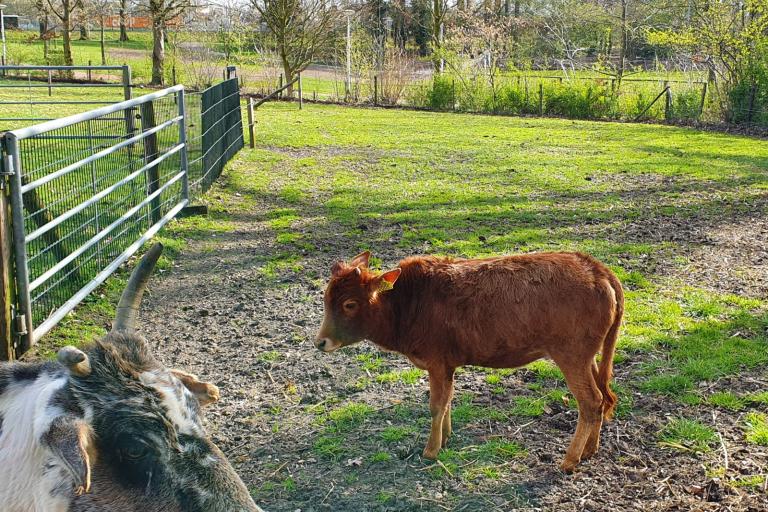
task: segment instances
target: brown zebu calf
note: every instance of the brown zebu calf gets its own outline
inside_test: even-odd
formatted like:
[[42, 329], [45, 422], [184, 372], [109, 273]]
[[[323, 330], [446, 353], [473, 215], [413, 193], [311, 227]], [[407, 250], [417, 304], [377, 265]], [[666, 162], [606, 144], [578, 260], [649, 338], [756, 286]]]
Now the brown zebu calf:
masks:
[[[560, 468], [570, 472], [581, 461], [597, 453], [602, 418], [611, 419], [617, 398], [610, 388], [614, 350], [623, 313], [623, 292], [620, 282], [608, 268], [590, 256], [578, 253], [542, 253], [482, 259], [458, 259], [427, 257], [413, 257], [402, 260], [396, 269], [383, 273], [368, 270], [369, 252], [364, 252], [348, 263], [338, 262], [332, 267], [332, 276], [325, 293], [325, 317], [315, 343], [319, 350], [327, 352], [367, 339], [386, 349], [404, 354], [418, 367], [429, 372], [432, 425], [424, 456], [434, 459], [451, 434], [450, 406], [455, 368], [466, 365], [500, 368], [518, 367], [547, 356], [559, 366], [579, 406], [578, 426]], [[595, 355], [602, 351], [601, 364], [596, 364]]]

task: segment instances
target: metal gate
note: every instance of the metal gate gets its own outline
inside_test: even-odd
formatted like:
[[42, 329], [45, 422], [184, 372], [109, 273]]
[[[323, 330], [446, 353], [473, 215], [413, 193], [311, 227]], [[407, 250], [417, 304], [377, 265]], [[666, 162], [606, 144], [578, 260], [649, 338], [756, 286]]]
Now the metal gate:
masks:
[[184, 86], [177, 86], [88, 112], [8, 132], [4, 136], [6, 153], [2, 172], [10, 177], [10, 204], [15, 265], [15, 314], [20, 344], [15, 348], [21, 353], [37, 341], [182, 209], [189, 201], [185, 121]]

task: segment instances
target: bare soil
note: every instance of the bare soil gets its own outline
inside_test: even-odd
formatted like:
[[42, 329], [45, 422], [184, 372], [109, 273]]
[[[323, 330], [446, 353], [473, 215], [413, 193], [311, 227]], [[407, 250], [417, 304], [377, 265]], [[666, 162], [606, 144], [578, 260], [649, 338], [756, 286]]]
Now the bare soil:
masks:
[[[155, 281], [144, 305], [145, 336], [156, 343], [158, 355], [167, 365], [185, 368], [215, 382], [222, 390], [222, 400], [208, 410], [208, 427], [215, 441], [228, 455], [262, 506], [271, 511], [451, 510], [634, 511], [768, 511], [768, 448], [745, 444], [742, 415], [701, 406], [683, 406], [679, 401], [633, 392], [632, 410], [604, 426], [602, 447], [594, 459], [583, 463], [572, 476], [556, 469], [576, 426], [576, 410], [563, 404], [550, 405], [542, 416], [499, 421], [485, 418], [460, 424], [448, 448], [462, 449], [492, 437], [521, 443], [528, 453], [503, 463], [509, 471], [500, 479], [475, 481], [448, 474], [435, 476], [436, 464], [420, 457], [428, 430], [417, 422], [414, 433], [384, 448], [395, 456], [392, 461], [376, 465], [359, 448], [371, 449], [387, 424], [402, 424], [394, 410], [409, 410], [417, 420], [429, 416], [426, 379], [413, 385], [392, 382], [383, 394], [380, 387], [357, 389], [352, 384], [362, 373], [349, 354], [320, 354], [310, 343], [322, 317], [322, 280], [334, 260], [357, 252], [338, 226], [316, 220], [324, 216], [319, 197], [317, 211], [303, 211], [304, 229], [319, 250], [305, 256], [304, 269], [318, 269], [271, 279], [258, 269], [279, 249], [266, 223], [270, 209], [281, 206], [279, 199], [264, 201], [247, 214], [231, 214], [234, 230], [190, 243], [171, 271]], [[709, 219], [695, 217], [683, 227], [669, 218], [625, 226], [622, 236], [688, 241], [693, 263], [686, 271], [717, 289], [756, 295], [766, 292], [768, 233], [765, 219], [720, 219], [714, 232]], [[361, 424], [345, 432], [345, 447], [354, 455], [333, 459], [318, 454], [315, 447], [324, 429], [306, 408], [329, 404], [336, 400], [370, 404], [375, 411]], [[670, 418], [682, 415], [711, 424], [722, 436], [722, 444], [704, 455], [660, 446], [656, 434]], [[493, 394], [480, 371], [470, 370], [458, 375], [456, 395], [471, 394], [478, 405], [506, 402], [524, 394], [534, 375], [526, 370], [515, 372], [504, 380], [505, 394]], [[757, 392], [768, 389], [768, 377], [760, 371], [707, 384], [709, 391]], [[760, 487], [730, 487], [710, 469], [727, 465], [729, 475], [767, 475]], [[639, 361], [629, 358], [616, 366], [616, 381], [623, 386], [635, 379]], [[389, 266], [405, 255], [395, 242], [380, 247], [377, 255]], [[394, 354], [382, 356], [392, 368], [410, 369], [408, 362]], [[379, 354], [366, 343], [345, 351]], [[637, 183], [638, 191], [650, 185]]]

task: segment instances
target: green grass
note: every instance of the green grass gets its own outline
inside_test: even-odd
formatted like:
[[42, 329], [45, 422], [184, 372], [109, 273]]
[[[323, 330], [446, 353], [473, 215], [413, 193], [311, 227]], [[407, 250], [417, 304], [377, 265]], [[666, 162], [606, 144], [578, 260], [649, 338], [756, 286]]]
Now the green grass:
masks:
[[746, 415], [745, 421], [747, 429], [746, 434], [747, 441], [751, 443], [763, 446], [768, 446], [768, 417], [765, 413], [751, 412]]
[[733, 411], [737, 411], [743, 409], [745, 405], [745, 399], [736, 395], [731, 392], [720, 392], [709, 395], [708, 402], [716, 406]]
[[681, 450], [704, 453], [710, 451], [712, 446], [716, 440], [716, 436], [715, 432], [712, 428], [697, 421], [684, 418], [672, 419], [659, 433], [659, 440], [662, 445]]

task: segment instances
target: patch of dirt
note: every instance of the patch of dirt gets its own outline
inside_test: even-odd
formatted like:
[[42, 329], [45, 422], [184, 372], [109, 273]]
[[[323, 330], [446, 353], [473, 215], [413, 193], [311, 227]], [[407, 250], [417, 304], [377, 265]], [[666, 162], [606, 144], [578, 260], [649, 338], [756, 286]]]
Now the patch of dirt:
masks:
[[[689, 405], [634, 393], [632, 413], [604, 426], [602, 447], [594, 459], [583, 463], [574, 475], [564, 475], [556, 469], [575, 428], [576, 411], [564, 405], [550, 405], [540, 418], [472, 419], [458, 426], [448, 448], [469, 451], [485, 438], [519, 442], [528, 453], [494, 465], [511, 469], [512, 476], [483, 480], [436, 474], [440, 467], [420, 456], [427, 434], [428, 399], [425, 379], [413, 385], [397, 382], [387, 386], [359, 387], [354, 384], [366, 375], [354, 358], [360, 354], [380, 355], [389, 370], [408, 369], [412, 366], [400, 356], [383, 354], [366, 344], [328, 355], [317, 352], [310, 343], [322, 317], [322, 282], [335, 259], [358, 252], [355, 241], [342, 235], [345, 230], [324, 219], [321, 198], [300, 212], [317, 250], [305, 255], [302, 271], [269, 276], [263, 268], [281, 250], [266, 223], [271, 208], [296, 206], [279, 202], [276, 195], [259, 199], [251, 212], [232, 215], [233, 231], [190, 244], [166, 277], [155, 280], [142, 312], [143, 332], [166, 364], [187, 369], [215, 382], [222, 390], [222, 400], [207, 410], [208, 428], [266, 511], [509, 511], [766, 511], [768, 502], [765, 486], [733, 488], [712, 473], [728, 456], [728, 476], [768, 474], [768, 449], [745, 444], [742, 418], [736, 413], [712, 413], [709, 407]], [[704, 280], [708, 269], [730, 272], [723, 253], [765, 266], [765, 223], [704, 222], [700, 230], [687, 231], [670, 216], [639, 224], [629, 222], [621, 231], [625, 237], [695, 238], [692, 261], [696, 250], [704, 254], [690, 270]], [[656, 435], [670, 419], [680, 416], [702, 419], [722, 434], [722, 445], [705, 454], [687, 453], [659, 446]], [[328, 431], [307, 408], [333, 408], [349, 402], [368, 404], [373, 410], [364, 422], [343, 432], [342, 456], [334, 459], [318, 453], [317, 444]], [[533, 379], [530, 371], [518, 371], [504, 379], [504, 394], [492, 394], [480, 370], [468, 370], [457, 377], [456, 396], [472, 395], [473, 404], [511, 403], [516, 396], [525, 395]], [[745, 374], [715, 382], [712, 391], [754, 392], [768, 389], [765, 374]], [[406, 255], [393, 239], [381, 245], [377, 256], [390, 265]], [[410, 427], [414, 430], [392, 444], [382, 444], [380, 435], [388, 425]], [[617, 365], [617, 382], [624, 385], [636, 377], [632, 360]], [[722, 281], [746, 289], [744, 275], [732, 278], [711, 278], [718, 287]], [[376, 449], [389, 452], [393, 460], [378, 464], [368, 459]], [[370, 222], [367, 235], [382, 228]], [[460, 463], [472, 468], [472, 458]], [[300, 149], [295, 156], [312, 154]]]

